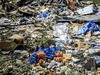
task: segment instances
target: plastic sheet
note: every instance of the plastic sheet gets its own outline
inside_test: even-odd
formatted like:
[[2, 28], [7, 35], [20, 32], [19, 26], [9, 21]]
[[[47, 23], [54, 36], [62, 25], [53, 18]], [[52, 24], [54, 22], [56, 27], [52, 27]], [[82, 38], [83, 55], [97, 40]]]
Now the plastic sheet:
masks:
[[88, 34], [87, 33], [87, 32], [92, 31], [99, 31], [100, 29], [100, 27], [97, 27], [97, 26], [93, 20], [90, 21], [82, 27], [79, 27], [77, 32], [76, 35]]
[[49, 12], [45, 12], [43, 13], [39, 13], [39, 18], [46, 18], [48, 16], [46, 15], [50, 13]]
[[[68, 29], [70, 28], [66, 27], [69, 23], [67, 22], [65, 23], [59, 23], [53, 26], [52, 27], [54, 31], [53, 30], [53, 35], [60, 38], [56, 39], [58, 40], [62, 40], [65, 41], [66, 40], [66, 36], [68, 36]], [[59, 35], [60, 35], [61, 36], [59, 36]]]
[[93, 9], [94, 14], [95, 13], [98, 13], [99, 11], [95, 9]]

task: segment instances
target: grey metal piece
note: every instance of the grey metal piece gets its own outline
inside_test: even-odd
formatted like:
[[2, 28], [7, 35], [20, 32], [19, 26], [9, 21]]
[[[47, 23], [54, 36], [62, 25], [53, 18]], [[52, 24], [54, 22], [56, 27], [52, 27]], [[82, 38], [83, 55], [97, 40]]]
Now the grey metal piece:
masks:
[[100, 12], [98, 13], [97, 13], [93, 15], [81, 15], [71, 16], [67, 16], [67, 18], [71, 19], [75, 19], [80, 21], [84, 21], [89, 22], [87, 21], [94, 20], [96, 22], [100, 21]]

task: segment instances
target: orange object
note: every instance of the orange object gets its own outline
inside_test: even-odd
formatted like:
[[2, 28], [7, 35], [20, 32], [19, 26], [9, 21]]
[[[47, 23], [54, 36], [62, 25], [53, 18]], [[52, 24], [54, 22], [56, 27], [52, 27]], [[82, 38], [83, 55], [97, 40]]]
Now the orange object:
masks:
[[75, 9], [75, 5], [73, 1], [74, 0], [67, 0], [71, 5], [72, 8]]
[[46, 75], [55, 75], [55, 73], [53, 72], [48, 72], [50, 73]]
[[68, 65], [72, 67], [72, 65], [70, 64]]
[[38, 74], [43, 75], [44, 72], [41, 72]]
[[63, 57], [63, 52], [62, 51], [56, 52], [58, 51], [55, 51], [55, 55], [58, 57]]
[[69, 61], [72, 61], [72, 58], [68, 59], [65, 60]]
[[63, 58], [64, 57], [54, 57], [54, 60], [58, 62], [61, 62]]
[[41, 65], [42, 67], [44, 60], [42, 59], [40, 59], [36, 65], [38, 66]]
[[46, 59], [44, 51], [38, 51], [37, 54], [38, 61], [40, 59], [44, 59], [42, 60], [46, 61]]
[[37, 65], [36, 63], [37, 66], [41, 65], [42, 66], [44, 61], [46, 61], [46, 59], [44, 51], [38, 51], [37, 54]]
[[31, 58], [33, 58], [33, 56], [28, 57]]
[[74, 9], [75, 9], [75, 5], [74, 2], [69, 2], [71, 3], [71, 7]]

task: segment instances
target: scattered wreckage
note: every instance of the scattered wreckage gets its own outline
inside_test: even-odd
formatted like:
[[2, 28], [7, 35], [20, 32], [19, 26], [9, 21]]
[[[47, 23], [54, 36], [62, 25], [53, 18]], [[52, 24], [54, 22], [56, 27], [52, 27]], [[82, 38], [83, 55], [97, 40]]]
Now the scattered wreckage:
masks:
[[[3, 55], [0, 59], [1, 64], [5, 64], [7, 63], [3, 61], [8, 61], [8, 57], [14, 59], [9, 61], [14, 63], [11, 63], [7, 62], [9, 64], [5, 67], [1, 65], [0, 70], [1, 68], [0, 73], [7, 75], [7, 74], [12, 73], [17, 74], [17, 70], [19, 71], [18, 74], [23, 73], [23, 75], [36, 75], [34, 74], [41, 75], [50, 75], [48, 74], [54, 75], [58, 74], [58, 75], [62, 74], [63, 75], [68, 75], [76, 73], [78, 73], [75, 75], [82, 74], [80, 75], [89, 74], [90, 71], [94, 73], [90, 74], [92, 75], [98, 72], [99, 74], [100, 66], [100, 38], [100, 28], [99, 24], [100, 6], [98, 5], [94, 5], [94, 3], [90, 1], [84, 2], [86, 1], [70, 0], [42, 0], [15, 0], [15, 2], [18, 8], [16, 11], [10, 12], [9, 13], [9, 14], [13, 15], [13, 16], [6, 18], [4, 16], [0, 18], [0, 45], [0, 49], [2, 54], [8, 54], [7, 59]], [[19, 17], [15, 17], [14, 14], [18, 14], [17, 13], [21, 15], [21, 14], [23, 15]], [[8, 37], [4, 39], [2, 38], [1, 37], [6, 36]], [[13, 56], [8, 53], [12, 51]], [[8, 13], [3, 12], [7, 15]], [[21, 45], [25, 48], [20, 47]], [[12, 36], [8, 35], [10, 34], [14, 36]], [[11, 66], [7, 66], [9, 65], [13, 65]], [[6, 71], [6, 70], [3, 69], [7, 69], [7, 72]], [[6, 72], [5, 74], [4, 72], [2, 71]], [[11, 19], [14, 18], [13, 20]]]

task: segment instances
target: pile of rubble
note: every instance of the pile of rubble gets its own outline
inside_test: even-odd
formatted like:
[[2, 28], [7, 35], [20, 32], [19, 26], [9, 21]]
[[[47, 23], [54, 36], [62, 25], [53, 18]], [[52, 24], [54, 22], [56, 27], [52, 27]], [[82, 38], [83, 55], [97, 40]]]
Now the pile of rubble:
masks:
[[[23, 75], [71, 75], [75, 74], [76, 75], [99, 75], [100, 71], [100, 47], [99, 43], [100, 41], [100, 17], [99, 19], [100, 13], [100, 5], [98, 4], [94, 4], [94, 2], [90, 1], [81, 1], [75, 0], [77, 1], [69, 0], [65, 0], [61, 1], [57, 0], [42, 0], [44, 1], [38, 0], [28, 0], [22, 1], [24, 0], [7, 1], [7, 6], [3, 6], [6, 4], [6, 0], [5, 2], [1, 0], [0, 11], [0, 57], [0, 75], [18, 75], [16, 74]], [[15, 8], [12, 7], [14, 6]]]

